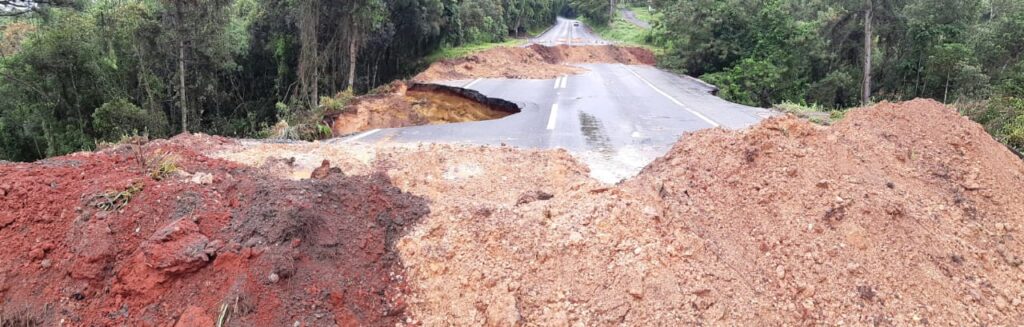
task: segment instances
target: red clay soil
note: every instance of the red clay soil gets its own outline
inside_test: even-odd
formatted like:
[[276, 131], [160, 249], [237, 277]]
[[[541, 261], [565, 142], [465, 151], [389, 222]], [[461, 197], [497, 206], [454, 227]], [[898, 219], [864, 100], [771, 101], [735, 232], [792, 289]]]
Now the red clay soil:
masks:
[[[95, 153], [81, 153], [37, 162], [0, 165], [0, 263], [0, 318], [4, 325], [54, 326], [59, 325], [88, 326], [122, 325], [141, 326], [212, 326], [221, 315], [227, 318], [230, 326], [393, 325], [401, 320], [404, 307], [399, 295], [403, 292], [402, 269], [391, 249], [393, 241], [402, 235], [403, 230], [428, 212], [423, 200], [401, 193], [382, 174], [351, 178], [335, 172], [321, 179], [295, 181], [272, 178], [257, 170], [202, 155], [192, 149], [210, 150], [233, 143], [223, 138], [193, 136], [153, 142], [140, 147], [123, 146]], [[138, 160], [140, 156], [154, 159], [168, 153], [181, 171], [156, 180]], [[102, 195], [132, 188], [136, 191], [127, 203]]]
[[567, 65], [571, 64], [598, 63], [615, 63], [649, 65], [655, 65], [655, 57], [651, 51], [643, 48], [610, 45], [602, 46], [554, 46], [532, 45], [528, 47], [500, 47], [484, 51], [460, 58], [436, 62], [418, 75], [413, 80], [422, 81], [457, 80], [479, 78], [548, 79], [552, 79], [563, 75], [583, 73], [586, 69]]
[[1024, 206], [1024, 163], [973, 122], [934, 100], [917, 100], [899, 104], [887, 103], [852, 112], [833, 127], [823, 128], [792, 118], [774, 118], [745, 133], [714, 130], [690, 135], [622, 188], [633, 193], [646, 194], [665, 209], [666, 227], [690, 231], [700, 238], [701, 247], [729, 270], [716, 272], [716, 279], [730, 281], [729, 287], [715, 288], [700, 296], [705, 301], [728, 309], [718, 318], [727, 324], [760, 322], [919, 325], [1014, 325], [1024, 322], [1024, 281], [1022, 277]]
[[[312, 170], [319, 179], [283, 180], [266, 171], [208, 157], [202, 153], [252, 150], [225, 139], [197, 136], [152, 142], [142, 147], [149, 158], [166, 151], [178, 156], [177, 165], [189, 174], [171, 174], [157, 181], [137, 161], [130, 147], [66, 156], [35, 163], [0, 164], [0, 317], [14, 323], [83, 325], [182, 326], [212, 325], [224, 308], [233, 326], [330, 325], [687, 325], [1015, 325], [1024, 322], [1024, 192], [1024, 163], [972, 122], [935, 101], [920, 100], [856, 110], [829, 128], [792, 117], [774, 118], [745, 131], [707, 130], [684, 136], [671, 151], [634, 178], [612, 187], [587, 178], [587, 170], [565, 151], [539, 151], [508, 148], [431, 145], [348, 149], [344, 143], [255, 144], [277, 170], [307, 165], [310, 156], [349, 156], [356, 152], [374, 152], [374, 163], [347, 162], [343, 168], [366, 176], [350, 177], [328, 167]], [[141, 184], [142, 188], [122, 209], [109, 210], [96, 195]]]
[[[501, 155], [488, 165], [457, 154], [438, 161], [426, 155], [419, 174], [393, 173], [411, 192], [433, 198], [432, 213], [397, 244], [410, 282], [410, 315], [425, 325], [824, 325], [1015, 325], [1024, 321], [1024, 289], [1021, 234], [1024, 220], [1024, 164], [976, 124], [934, 101], [922, 100], [853, 111], [835, 127], [821, 127], [793, 117], [774, 118], [747, 131], [708, 130], [684, 136], [674, 148], [637, 177], [611, 188], [584, 179], [576, 166], [540, 158], [525, 169]], [[471, 178], [441, 180], [429, 177], [461, 167], [484, 167]], [[532, 182], [532, 171], [562, 182]], [[503, 170], [497, 160], [513, 163]]]
[[[511, 112], [502, 111], [483, 103], [490, 99], [480, 95], [475, 99], [453, 92], [447, 87], [439, 85], [418, 85], [414, 85], [412, 89], [403, 81], [395, 81], [387, 88], [376, 94], [361, 96], [355, 99], [340, 112], [326, 115], [334, 135], [340, 136], [378, 128], [391, 128], [435, 124], [442, 124], [497, 119], [510, 115]], [[509, 102], [507, 106], [516, 106]]]
[[348, 104], [342, 112], [329, 114], [327, 119], [332, 122], [331, 127], [334, 134], [339, 136], [379, 128], [387, 128], [424, 125], [429, 123], [428, 119], [417, 113], [412, 104], [405, 96], [408, 88], [404, 82], [400, 81], [391, 82], [389, 87], [377, 94], [366, 95], [358, 97]]

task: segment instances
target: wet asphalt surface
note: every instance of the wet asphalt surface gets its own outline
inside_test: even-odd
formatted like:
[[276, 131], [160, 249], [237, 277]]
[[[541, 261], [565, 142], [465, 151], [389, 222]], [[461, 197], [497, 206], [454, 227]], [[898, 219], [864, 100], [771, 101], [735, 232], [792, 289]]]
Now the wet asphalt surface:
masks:
[[[715, 127], [734, 129], [745, 128], [773, 115], [773, 111], [730, 103], [711, 94], [712, 87], [694, 78], [672, 74], [650, 66], [614, 64], [583, 64], [588, 72], [552, 80], [482, 79], [467, 81], [448, 81], [441, 84], [470, 88], [487, 96], [511, 101], [521, 106], [522, 112], [497, 120], [441, 125], [432, 125], [373, 130], [329, 142], [409, 142], [501, 145], [545, 149], [561, 148], [567, 150], [589, 166], [593, 177], [606, 183], [614, 183], [634, 175], [656, 158], [665, 154], [684, 133]], [[591, 44], [604, 41], [591, 34], [582, 26], [574, 26], [573, 20], [559, 19], [559, 24], [537, 38], [537, 43], [551, 45], [572, 42]]]

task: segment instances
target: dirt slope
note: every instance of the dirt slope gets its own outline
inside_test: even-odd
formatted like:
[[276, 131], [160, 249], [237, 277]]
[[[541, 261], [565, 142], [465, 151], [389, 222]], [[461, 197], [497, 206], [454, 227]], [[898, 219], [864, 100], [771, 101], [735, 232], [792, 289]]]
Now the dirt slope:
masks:
[[500, 47], [481, 52], [462, 58], [441, 61], [433, 64], [414, 78], [413, 81], [429, 81], [483, 78], [551, 79], [564, 75], [584, 73], [584, 68], [570, 66], [566, 64], [603, 63], [613, 63], [655, 65], [655, 58], [652, 52], [643, 48], [623, 47], [613, 45], [599, 46], [567, 46], [563, 45], [551, 47], [539, 45], [532, 45], [528, 47]]
[[[190, 149], [212, 150], [232, 143], [221, 138], [187, 137], [151, 143], [137, 149], [123, 147], [98, 153], [76, 154], [35, 163], [0, 166], [0, 263], [0, 317], [15, 325], [54, 326], [60, 323], [79, 326], [121, 325], [144, 326], [210, 326], [225, 311], [233, 326], [335, 325], [394, 325], [403, 310], [401, 268], [390, 250], [393, 241], [427, 212], [424, 200], [398, 192], [383, 175], [375, 174], [357, 177], [330, 174], [323, 179], [294, 181], [273, 178], [259, 170], [207, 157]], [[162, 153], [172, 153], [181, 170], [156, 181], [136, 158], [156, 158]], [[132, 189], [129, 200], [112, 196], [112, 191]]]
[[[528, 151], [504, 147], [239, 143], [225, 139], [196, 136], [153, 142], [143, 147], [150, 158], [164, 152], [175, 154], [182, 171], [155, 181], [129, 148], [71, 155], [37, 163], [0, 166], [0, 267], [0, 315], [53, 326], [62, 320], [71, 325], [209, 325], [226, 307], [233, 326], [264, 325], [428, 325], [820, 325], [1012, 325], [1024, 322], [1021, 231], [1024, 218], [1024, 164], [972, 122], [934, 101], [921, 100], [854, 111], [836, 125], [825, 128], [791, 117], [775, 118], [745, 131], [708, 130], [685, 136], [672, 150], [633, 179], [609, 188], [587, 177], [587, 170], [564, 151]], [[121, 209], [107, 210], [95, 195], [141, 183], [142, 187]]]
[[[796, 324], [911, 325], [1013, 324], [1023, 322], [1020, 230], [1024, 223], [1024, 165], [974, 123], [933, 101], [915, 101], [856, 111], [835, 127], [824, 128], [793, 118], [776, 118], [745, 132], [713, 130], [690, 135], [638, 177], [612, 189], [602, 189], [582, 179], [563, 187], [528, 186], [513, 182], [500, 184], [507, 195], [521, 192], [524, 201], [511, 201], [512, 197], [477, 196], [476, 182], [443, 186], [431, 214], [398, 245], [413, 291], [409, 300], [411, 313], [427, 325], [579, 324], [584, 325], [753, 325], [766, 323]], [[543, 201], [537, 191], [552, 195]]]

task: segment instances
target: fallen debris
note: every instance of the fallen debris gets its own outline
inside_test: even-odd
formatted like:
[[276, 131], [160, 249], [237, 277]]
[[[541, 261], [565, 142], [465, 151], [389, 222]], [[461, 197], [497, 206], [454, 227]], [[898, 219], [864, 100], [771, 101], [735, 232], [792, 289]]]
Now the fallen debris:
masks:
[[[589, 178], [587, 170], [566, 152], [476, 146], [242, 142], [197, 135], [143, 144], [144, 153], [175, 153], [180, 171], [212, 174], [210, 184], [196, 184], [183, 172], [154, 181], [123, 147], [36, 162], [0, 165], [0, 262], [0, 314], [42, 325], [184, 325], [224, 321], [231, 325], [448, 325], [571, 324], [594, 325], [779, 324], [1010, 325], [1020, 321], [1024, 291], [1020, 279], [1024, 246], [1020, 243], [1024, 215], [1024, 163], [973, 123], [935, 101], [921, 100], [855, 110], [831, 127], [819, 126], [794, 117], [777, 117], [744, 131], [708, 130], [690, 134], [636, 177], [611, 188]], [[135, 182], [145, 186], [117, 211], [87, 205], [94, 195]], [[308, 179], [318, 167], [328, 167], [322, 179]]]
[[601, 46], [567, 46], [563, 45], [550, 47], [541, 45], [530, 45], [532, 46], [515, 48], [501, 47], [481, 52], [463, 58], [441, 61], [433, 64], [412, 80], [419, 82], [425, 82], [443, 80], [456, 80], [480, 78], [548, 79], [562, 76], [583, 73], [585, 69], [567, 64], [604, 63], [613, 63], [655, 65], [655, 58], [652, 52], [644, 48], [609, 45]]

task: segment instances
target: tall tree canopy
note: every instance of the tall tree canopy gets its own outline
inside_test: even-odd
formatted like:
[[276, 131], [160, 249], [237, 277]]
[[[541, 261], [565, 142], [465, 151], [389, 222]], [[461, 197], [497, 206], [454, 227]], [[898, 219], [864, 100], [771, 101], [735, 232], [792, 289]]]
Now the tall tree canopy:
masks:
[[160, 137], [184, 130], [235, 136], [257, 136], [278, 120], [294, 116], [315, 116], [321, 98], [343, 92], [362, 93], [394, 79], [410, 75], [422, 67], [421, 59], [441, 48], [481, 42], [493, 42], [551, 25], [566, 0], [361, 0], [341, 1], [307, 0], [99, 0], [84, 2], [70, 0], [0, 1], [0, 87], [0, 160], [30, 160], [91, 148], [99, 141], [114, 140], [124, 134], [145, 133]]

